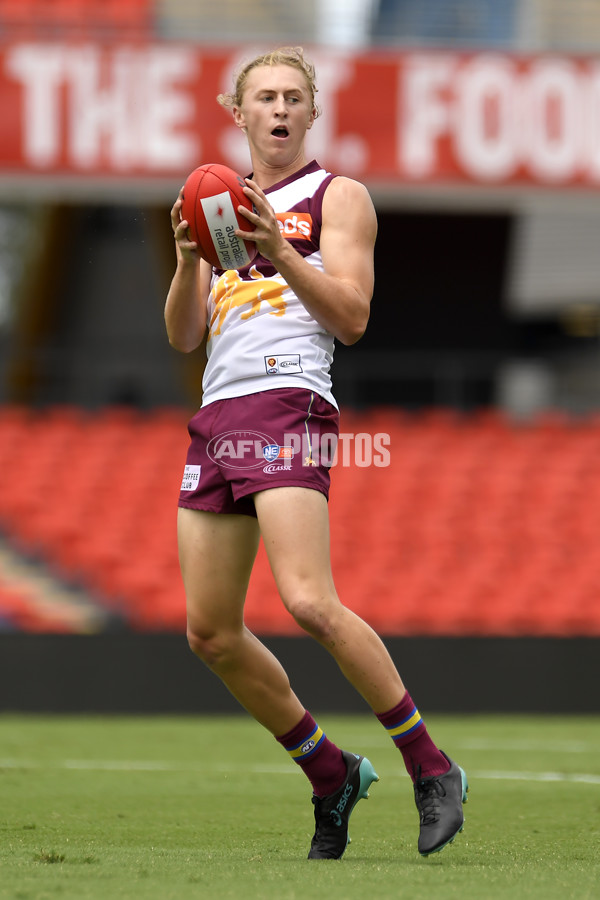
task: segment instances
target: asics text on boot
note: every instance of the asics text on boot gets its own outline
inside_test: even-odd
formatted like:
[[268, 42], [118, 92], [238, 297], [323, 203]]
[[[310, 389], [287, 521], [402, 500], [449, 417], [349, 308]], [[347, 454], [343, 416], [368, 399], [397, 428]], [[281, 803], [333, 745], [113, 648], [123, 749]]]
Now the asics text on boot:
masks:
[[353, 809], [360, 798], [368, 798], [368, 789], [372, 782], [380, 780], [367, 758], [345, 751], [341, 751], [347, 767], [347, 776], [345, 781], [335, 793], [322, 798], [313, 795], [314, 813], [316, 826], [308, 857], [310, 859], [338, 859], [342, 857], [348, 843], [348, 820]]

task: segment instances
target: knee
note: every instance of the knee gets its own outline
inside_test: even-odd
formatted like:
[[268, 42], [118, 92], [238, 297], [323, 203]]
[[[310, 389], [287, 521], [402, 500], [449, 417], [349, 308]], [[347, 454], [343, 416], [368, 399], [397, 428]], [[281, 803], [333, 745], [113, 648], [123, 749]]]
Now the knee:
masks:
[[235, 650], [238, 640], [236, 635], [228, 631], [222, 631], [195, 623], [188, 622], [187, 633], [188, 644], [193, 653], [210, 668], [216, 670], [225, 666], [227, 662], [235, 657]]
[[316, 600], [312, 597], [307, 597], [300, 594], [296, 594], [287, 600], [285, 604], [288, 610], [298, 625], [320, 643], [327, 644], [331, 639], [336, 630], [336, 625], [338, 617], [343, 608], [336, 597], [334, 602], [329, 598], [321, 598]]

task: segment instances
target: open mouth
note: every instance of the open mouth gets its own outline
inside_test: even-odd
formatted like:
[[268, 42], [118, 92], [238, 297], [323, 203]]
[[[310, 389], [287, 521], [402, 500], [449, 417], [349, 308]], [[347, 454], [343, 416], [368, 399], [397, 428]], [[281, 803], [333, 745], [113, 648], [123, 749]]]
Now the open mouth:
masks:
[[284, 138], [288, 136], [288, 129], [284, 126], [278, 126], [272, 130], [271, 134], [278, 138]]

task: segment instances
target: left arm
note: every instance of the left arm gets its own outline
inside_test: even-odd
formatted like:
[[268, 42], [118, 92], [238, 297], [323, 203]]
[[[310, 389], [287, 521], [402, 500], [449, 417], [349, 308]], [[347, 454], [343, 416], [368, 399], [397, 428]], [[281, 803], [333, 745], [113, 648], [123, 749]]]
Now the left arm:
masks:
[[373, 251], [377, 229], [376, 217], [372, 202], [366, 188], [358, 182], [344, 177], [336, 177], [326, 189], [323, 200], [320, 247], [325, 272], [318, 271], [306, 261], [281, 234], [274, 212], [265, 195], [255, 182], [247, 179], [245, 193], [253, 200], [258, 216], [241, 206], [237, 208], [255, 227], [255, 232], [243, 234], [244, 238], [255, 240], [261, 255], [269, 259], [315, 320], [344, 344], [353, 344], [364, 334], [368, 320], [374, 281]]

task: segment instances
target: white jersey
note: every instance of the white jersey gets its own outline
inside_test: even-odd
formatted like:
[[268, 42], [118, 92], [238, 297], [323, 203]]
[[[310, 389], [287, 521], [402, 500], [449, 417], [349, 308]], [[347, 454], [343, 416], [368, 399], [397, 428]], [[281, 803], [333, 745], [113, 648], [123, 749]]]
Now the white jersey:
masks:
[[[203, 382], [203, 406], [218, 400], [279, 388], [297, 387], [312, 390], [336, 406], [331, 390], [330, 368], [333, 360], [334, 336], [315, 321], [269, 260], [258, 255], [250, 265], [238, 270], [213, 270], [208, 306], [208, 359]], [[283, 234], [310, 264], [323, 271], [320, 244], [322, 200], [326, 188], [334, 176], [313, 161], [289, 178], [274, 185], [265, 192], [276, 214]]]

